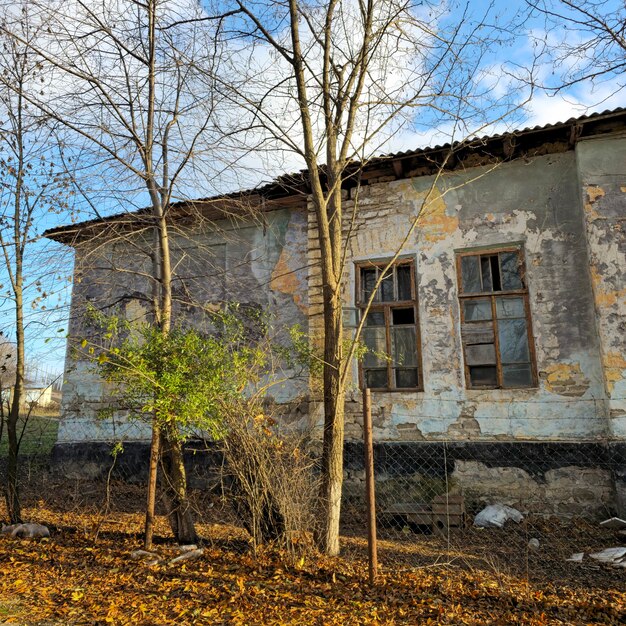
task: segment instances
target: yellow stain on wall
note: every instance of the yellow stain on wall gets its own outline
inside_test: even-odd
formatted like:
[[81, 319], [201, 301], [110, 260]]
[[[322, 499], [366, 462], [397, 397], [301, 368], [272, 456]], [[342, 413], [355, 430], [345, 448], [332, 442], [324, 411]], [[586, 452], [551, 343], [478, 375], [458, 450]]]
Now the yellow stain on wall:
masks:
[[604, 356], [603, 363], [605, 374], [607, 390], [611, 394], [616, 382], [626, 378], [626, 359], [623, 354], [616, 352], [609, 352]]
[[593, 206], [599, 198], [605, 197], [605, 191], [601, 187], [590, 185], [592, 186], [587, 186], [586, 190], [588, 201], [584, 204], [584, 208], [588, 215], [590, 219], [595, 219], [600, 217], [598, 213]]
[[597, 267], [595, 265], [591, 265], [591, 277], [594, 290], [596, 305], [601, 308], [611, 307], [617, 303], [619, 299], [626, 298], [626, 289], [608, 291], [604, 288], [605, 284], [603, 277], [599, 272]]
[[[443, 196], [437, 187], [425, 192], [418, 192], [417, 203], [421, 210], [418, 220], [418, 231], [423, 234], [426, 241], [434, 243], [444, 239], [457, 230], [459, 225], [459, 220], [457, 215], [451, 216], [446, 213], [446, 205]], [[414, 196], [416, 191], [412, 190]]]
[[[585, 376], [582, 371], [579, 363], [556, 363], [549, 366], [545, 370], [547, 374], [545, 381], [545, 386], [548, 391], [552, 393], [557, 393], [561, 395], [574, 395], [579, 396], [584, 394], [589, 385], [589, 381]], [[584, 387], [585, 389], [577, 389], [567, 390], [568, 387]]]
[[270, 284], [270, 289], [293, 297], [294, 302], [301, 311], [306, 314], [307, 310], [302, 301], [302, 297], [299, 291], [299, 282], [296, 274], [289, 266], [289, 254], [286, 248], [283, 249], [277, 263], [272, 272]]

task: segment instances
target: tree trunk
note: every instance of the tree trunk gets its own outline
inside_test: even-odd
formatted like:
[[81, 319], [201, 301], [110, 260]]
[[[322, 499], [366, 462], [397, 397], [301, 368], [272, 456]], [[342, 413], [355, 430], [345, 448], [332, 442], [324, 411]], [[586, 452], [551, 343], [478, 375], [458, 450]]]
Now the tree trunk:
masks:
[[322, 460], [322, 478], [320, 494], [321, 517], [316, 539], [319, 549], [329, 555], [337, 555], [339, 551], [339, 529], [343, 475], [344, 411], [345, 389], [340, 377], [342, 358], [342, 312], [340, 299], [329, 286], [324, 286], [324, 325], [325, 335], [324, 358], [324, 430]]
[[16, 347], [17, 353], [15, 383], [13, 390], [13, 395], [7, 423], [8, 449], [7, 470], [5, 489], [5, 497], [8, 516], [11, 524], [21, 523], [21, 509], [19, 495], [18, 472], [18, 463], [19, 443], [17, 432], [21, 405], [24, 397], [24, 378], [25, 366], [24, 333], [22, 298], [21, 267], [21, 262], [18, 282], [17, 280], [15, 309], [16, 317]]
[[197, 542], [198, 538], [195, 529], [192, 512], [187, 493], [186, 473], [183, 461], [183, 443], [174, 433], [168, 432], [168, 426], [161, 429], [161, 442], [164, 498], [171, 529], [179, 544], [192, 544]]
[[160, 432], [158, 420], [155, 414], [152, 421], [152, 434], [150, 450], [150, 457], [148, 477], [148, 485], [145, 524], [144, 541], [144, 550], [152, 550], [152, 545], [154, 528], [158, 466], [160, 451]]
[[14, 390], [12, 405], [7, 424], [8, 448], [7, 471], [5, 489], [5, 499], [7, 508], [7, 512], [10, 524], [21, 523], [21, 509], [19, 495], [18, 472], [18, 454], [19, 450], [17, 432], [17, 426], [19, 415], [19, 406], [22, 394], [18, 391], [17, 384]]
[[[18, 466], [19, 441], [17, 435], [17, 426], [19, 421], [20, 407], [24, 399], [25, 373], [25, 341], [23, 299], [23, 267], [24, 245], [27, 240], [28, 225], [24, 226], [24, 233], [20, 227], [22, 220], [24, 174], [25, 170], [24, 143], [24, 129], [22, 121], [22, 84], [18, 93], [17, 117], [17, 157], [18, 173], [15, 190], [13, 224], [13, 251], [15, 255], [15, 266], [13, 284], [14, 305], [16, 328], [16, 369], [12, 400], [7, 423], [8, 447], [7, 472], [5, 488], [5, 496], [8, 516], [11, 524], [21, 522], [21, 509], [19, 497]], [[10, 275], [10, 263], [7, 263], [7, 269]]]

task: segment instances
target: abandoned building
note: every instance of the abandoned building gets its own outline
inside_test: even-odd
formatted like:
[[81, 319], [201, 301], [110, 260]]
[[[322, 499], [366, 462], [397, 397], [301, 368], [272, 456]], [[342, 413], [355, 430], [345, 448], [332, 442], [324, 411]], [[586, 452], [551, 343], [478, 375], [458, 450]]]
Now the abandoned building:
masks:
[[[363, 166], [358, 182], [348, 180], [343, 191], [345, 212], [355, 216], [348, 236], [344, 296], [346, 329], [350, 333], [383, 266], [395, 254], [420, 210], [421, 214], [396, 263], [381, 284], [364, 327], [363, 341], [375, 350], [355, 364], [346, 409], [346, 481], [360, 480], [362, 427], [359, 381], [371, 387], [378, 473], [448, 474], [456, 490], [558, 514], [626, 512], [626, 108], [548, 125], [480, 139], [457, 145], [423, 149], [375, 158]], [[190, 300], [209, 306], [229, 299], [268, 310], [276, 326], [299, 324], [313, 336], [321, 335], [321, 280], [312, 210], [308, 202], [306, 173], [285, 177], [251, 192], [175, 205], [172, 214], [177, 229], [175, 294], [182, 308]], [[86, 302], [116, 303], [132, 318], [145, 314], [145, 281], [126, 269], [146, 267], [147, 226], [141, 212], [52, 229], [47, 236], [76, 248], [70, 337], [83, 334], [81, 312]], [[68, 350], [56, 460], [69, 472], [98, 473], [98, 462], [110, 442], [122, 440], [139, 449], [148, 445], [148, 426], [119, 416], [101, 421], [97, 411], [106, 401], [106, 390], [91, 368]], [[274, 399], [285, 406], [284, 419], [297, 426], [321, 426], [322, 407], [304, 379], [279, 386]], [[393, 458], [399, 449], [412, 462], [394, 470]]]

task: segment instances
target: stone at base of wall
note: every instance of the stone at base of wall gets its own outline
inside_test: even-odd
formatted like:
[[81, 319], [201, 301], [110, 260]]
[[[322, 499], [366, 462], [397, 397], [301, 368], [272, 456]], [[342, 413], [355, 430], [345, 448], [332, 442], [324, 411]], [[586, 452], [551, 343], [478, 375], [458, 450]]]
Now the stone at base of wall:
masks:
[[[486, 504], [501, 503], [532, 513], [570, 517], [579, 516], [597, 519], [626, 514], [626, 442], [599, 443], [591, 442], [390, 442], [374, 444], [377, 500], [383, 510], [387, 503], [400, 500], [430, 502], [434, 496], [445, 491], [463, 494], [470, 512], [475, 512]], [[363, 443], [350, 441], [346, 444], [344, 497], [360, 498], [364, 490]]]
[[[616, 514], [626, 516], [626, 442], [601, 443], [593, 442], [562, 443], [558, 442], [388, 442], [374, 444], [377, 485], [377, 498], [381, 501], [400, 501], [412, 497], [430, 498], [445, 489], [465, 495], [468, 508], [476, 510], [485, 504], [498, 502], [536, 513], [601, 518]], [[68, 478], [104, 479], [113, 465], [112, 477], [132, 482], [144, 482], [146, 478], [149, 452], [148, 443], [132, 442], [124, 444], [124, 450], [114, 460], [108, 443], [85, 443], [58, 444], [53, 448], [52, 469]], [[219, 484], [222, 457], [214, 444], [194, 440], [185, 447], [185, 462], [191, 487], [211, 488]], [[347, 500], [364, 498], [363, 442], [345, 442], [345, 479], [344, 494]]]
[[[121, 480], [131, 483], [145, 483], [147, 479], [150, 449], [148, 442], [125, 442], [121, 451], [114, 455], [114, 445], [103, 442], [80, 442], [78, 443], [57, 443], [52, 449], [51, 468], [54, 473], [73, 480], [87, 479], [94, 480], [106, 479], [110, 471], [112, 479]], [[220, 469], [222, 465], [222, 456], [212, 442], [192, 441], [185, 445], [184, 460], [190, 487], [203, 489], [215, 487], [221, 481]]]

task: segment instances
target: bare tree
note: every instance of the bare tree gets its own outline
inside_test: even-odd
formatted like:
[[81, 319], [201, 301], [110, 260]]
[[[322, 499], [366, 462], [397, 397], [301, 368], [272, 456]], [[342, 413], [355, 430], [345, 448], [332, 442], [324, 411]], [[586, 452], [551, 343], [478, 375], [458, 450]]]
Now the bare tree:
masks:
[[[307, 167], [304, 184], [293, 188], [309, 195], [313, 206], [323, 288], [323, 390], [324, 422], [320, 524], [316, 542], [326, 553], [335, 554], [339, 551], [339, 524], [343, 474], [344, 400], [354, 341], [346, 354], [343, 331], [342, 294], [345, 259], [358, 205], [358, 188], [362, 169], [372, 154], [405, 128], [445, 126], [449, 139], [461, 139], [488, 120], [492, 122], [511, 112], [510, 99], [496, 100], [482, 65], [487, 51], [492, 53], [508, 32], [489, 15], [490, 7], [473, 16], [469, 4], [459, 7], [455, 18], [437, 3], [414, 3], [409, 0], [332, 0], [325, 2], [307, 2], [298, 0], [246, 2], [234, 0], [231, 7], [239, 12], [228, 28], [255, 45], [242, 51], [238, 63], [250, 68], [245, 85], [223, 78], [221, 90], [254, 116], [276, 151], [290, 152]], [[342, 209], [342, 190], [353, 187], [354, 207], [347, 215]], [[407, 236], [418, 226], [419, 210]]]
[[542, 86], [549, 92], [562, 92], [580, 83], [589, 81], [595, 88], [605, 85], [607, 89], [599, 94], [602, 100], [617, 93], [626, 87], [624, 77], [626, 69], [626, 4], [618, 0], [526, 0], [530, 10], [530, 18], [541, 17], [544, 21], [544, 40], [542, 44], [546, 46], [547, 60], [553, 70]]
[[37, 241], [42, 224], [51, 212], [61, 213], [68, 207], [68, 179], [60, 171], [55, 159], [59, 146], [54, 124], [50, 118], [28, 104], [29, 94], [38, 93], [42, 90], [42, 71], [35, 54], [28, 47], [39, 36], [40, 29], [30, 22], [27, 10], [23, 6], [21, 11], [4, 11], [3, 21], [12, 13], [17, 15], [13, 20], [18, 39], [0, 32], [0, 106], [2, 121], [0, 128], [0, 241], [1, 275], [7, 280], [0, 295], [1, 305], [10, 309], [14, 322], [12, 334], [15, 338], [11, 359], [12, 367], [7, 371], [7, 362], [1, 363], [3, 388], [11, 387], [10, 404], [6, 418], [6, 430], [8, 441], [8, 455], [5, 494], [8, 513], [12, 523], [21, 521], [18, 481], [18, 456], [21, 437], [17, 430], [21, 408], [25, 401], [26, 332], [27, 320], [25, 309], [27, 305], [35, 306], [47, 293], [41, 278], [45, 270], [36, 270], [34, 260], [41, 248]]
[[[124, 229], [130, 245], [139, 246], [151, 256], [151, 265], [141, 276], [151, 284], [152, 316], [164, 335], [170, 331], [173, 307], [172, 284], [173, 271], [170, 208], [173, 202], [211, 187], [212, 180], [222, 169], [222, 163], [216, 155], [219, 143], [214, 121], [218, 104], [210, 80], [220, 59], [219, 20], [200, 21], [208, 17], [195, 1], [148, 0], [144, 2], [130, 0], [96, 3], [84, 0], [37, 3], [33, 18], [46, 25], [47, 36], [30, 43], [8, 22], [2, 30], [37, 55], [39, 62], [57, 75], [56, 90], [45, 97], [29, 97], [29, 104], [64, 126], [69, 136], [90, 147], [91, 154], [82, 157], [90, 169], [90, 190], [81, 189], [98, 216], [102, 216], [91, 192], [100, 180], [100, 191], [108, 194], [108, 205], [118, 197], [127, 211], [143, 204], [146, 208], [137, 220], [134, 241]], [[188, 499], [181, 437], [176, 422], [156, 413], [153, 421], [145, 539], [146, 547], [151, 545], [158, 459], [162, 457], [170, 524], [179, 542], [191, 543], [197, 538]], [[107, 236], [88, 245], [96, 249], [107, 245]], [[187, 204], [187, 213], [193, 212], [193, 203]], [[143, 244], [137, 241], [149, 233]]]

